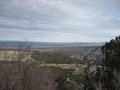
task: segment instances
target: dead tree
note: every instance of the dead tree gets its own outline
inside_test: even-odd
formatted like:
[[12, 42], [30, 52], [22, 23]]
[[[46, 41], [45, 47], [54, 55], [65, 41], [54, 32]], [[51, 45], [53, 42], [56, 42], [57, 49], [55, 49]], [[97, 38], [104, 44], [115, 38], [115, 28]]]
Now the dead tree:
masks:
[[30, 56], [30, 52], [32, 45], [30, 45], [26, 42], [20, 42], [22, 43], [18, 43], [18, 47], [17, 51], [18, 51], [16, 56], [18, 63], [18, 67], [21, 66], [22, 60], [24, 58], [28, 56], [29, 54]]
[[[101, 66], [98, 66], [94, 65], [95, 60], [94, 56], [95, 57], [94, 55], [93, 58], [89, 59], [87, 57], [86, 50], [84, 53], [83, 61], [82, 59], [82, 64], [77, 64], [74, 60], [74, 62], [81, 72], [81, 75], [82, 73], [85, 77], [84, 84], [84, 88], [83, 86], [84, 90], [103, 90], [101, 82], [102, 74]], [[98, 69], [100, 73], [99, 74], [99, 81], [96, 81], [97, 78], [95, 76], [98, 71]]]

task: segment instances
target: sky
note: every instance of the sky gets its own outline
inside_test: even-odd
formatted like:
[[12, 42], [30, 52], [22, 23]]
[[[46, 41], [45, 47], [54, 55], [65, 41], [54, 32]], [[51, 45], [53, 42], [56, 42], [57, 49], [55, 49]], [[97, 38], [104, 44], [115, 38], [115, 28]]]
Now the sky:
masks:
[[0, 0], [0, 40], [12, 40], [16, 41], [21, 40], [19, 41], [26, 39], [30, 41], [51, 42], [105, 42], [116, 37], [120, 35], [120, 0]]

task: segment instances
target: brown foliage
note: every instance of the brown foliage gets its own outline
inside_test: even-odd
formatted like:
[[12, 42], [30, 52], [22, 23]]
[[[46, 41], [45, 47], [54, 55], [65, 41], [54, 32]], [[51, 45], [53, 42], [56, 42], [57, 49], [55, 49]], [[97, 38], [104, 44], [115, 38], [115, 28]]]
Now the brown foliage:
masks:
[[17, 64], [13, 63], [4, 63], [0, 64], [0, 90], [56, 90], [57, 86], [57, 82], [55, 82], [55, 78], [53, 73], [52, 72], [52, 71], [44, 69], [45, 68], [39, 68], [35, 66], [34, 67], [30, 64], [26, 63], [28, 64], [24, 63], [23, 62], [22, 67], [21, 69], [17, 68]]

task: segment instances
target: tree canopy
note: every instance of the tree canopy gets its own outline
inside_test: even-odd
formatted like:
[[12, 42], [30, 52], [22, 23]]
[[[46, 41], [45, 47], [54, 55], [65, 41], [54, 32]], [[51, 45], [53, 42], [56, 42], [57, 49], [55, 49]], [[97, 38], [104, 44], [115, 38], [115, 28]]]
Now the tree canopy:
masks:
[[120, 36], [118, 37], [117, 37], [114, 39], [110, 40], [110, 42], [107, 42], [102, 48], [102, 52], [105, 56], [104, 62], [103, 60], [105, 66], [113, 70], [113, 69], [117, 69], [115, 70], [120, 71]]

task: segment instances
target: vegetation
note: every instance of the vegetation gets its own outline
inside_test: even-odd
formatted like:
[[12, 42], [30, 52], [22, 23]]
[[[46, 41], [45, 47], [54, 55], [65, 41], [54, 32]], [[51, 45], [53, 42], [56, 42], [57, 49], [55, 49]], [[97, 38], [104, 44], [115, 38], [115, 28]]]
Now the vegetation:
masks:
[[105, 57], [103, 61], [103, 72], [107, 74], [105, 75], [104, 76], [104, 80], [105, 88], [108, 88], [106, 89], [110, 90], [111, 86], [114, 90], [119, 90], [120, 86], [120, 36], [118, 37], [117, 37], [114, 39], [110, 40], [110, 42], [107, 42], [102, 48], [102, 53], [103, 53]]
[[99, 62], [99, 63], [95, 70], [91, 71], [90, 68], [93, 67], [93, 63], [95, 63], [94, 60], [84, 60], [86, 61], [84, 65], [86, 66], [83, 69], [83, 73], [85, 77], [84, 80], [83, 85], [84, 83], [84, 85], [83, 89], [86, 90], [119, 90], [120, 88], [120, 36], [113, 39], [109, 41], [111, 42], [107, 42], [101, 49], [102, 49], [102, 52], [104, 56], [104, 58], [102, 62]]
[[[16, 60], [18, 61], [0, 61], [0, 90], [119, 90], [120, 86], [120, 36], [113, 39], [109, 41], [111, 42], [107, 42], [101, 49], [104, 56], [103, 60], [88, 59], [87, 56], [89, 55], [85, 54], [82, 56], [84, 56], [82, 61], [79, 60], [81, 59], [77, 59], [72, 57], [68, 54], [55, 53], [41, 52], [36, 51], [31, 54], [30, 49], [31, 46], [25, 46], [25, 42], [24, 44], [20, 44], [19, 48], [16, 50], [20, 51], [16, 53]], [[63, 69], [58, 66], [59, 67], [51, 67], [41, 66], [39, 65], [42, 63], [50, 64], [73, 64], [73, 62], [76, 66], [81, 72], [77, 73], [76, 72], [75, 74], [73, 69]], [[30, 56], [41, 63], [36, 63], [38, 62], [24, 62], [22, 61], [26, 56]], [[7, 54], [5, 53], [4, 57]]]
[[18, 68], [18, 62], [0, 62], [0, 90], [42, 90], [40, 89], [45, 90], [56, 90], [57, 86], [56, 78], [54, 77], [54, 73], [52, 73], [52, 71], [47, 69], [41, 68], [38, 67], [38, 64], [34, 63], [23, 63], [22, 62], [21, 67]]
[[39, 51], [35, 52], [32, 54], [32, 58], [33, 58], [38, 61], [45, 63], [49, 63], [60, 64], [70, 64], [74, 63], [74, 60], [78, 63], [82, 62], [78, 59], [72, 58], [71, 57], [69, 54], [53, 53], [43, 52], [37, 52]]
[[110, 40], [110, 42], [108, 42], [102, 47], [102, 51], [105, 56], [104, 65], [109, 68], [113, 70], [116, 69], [118, 71], [120, 71], [120, 36], [118, 37], [117, 37], [114, 39]]
[[39, 65], [38, 63], [34, 63], [22, 62], [21, 67], [18, 68], [18, 62], [12, 61], [10, 62], [6, 61], [7, 62], [3, 61], [4, 62], [0, 62], [0, 90], [42, 90], [40, 89], [45, 90], [79, 90], [83, 79], [84, 79], [83, 76], [79, 75], [72, 74], [74, 70], [70, 69], [62, 69], [58, 67], [39, 67]]

